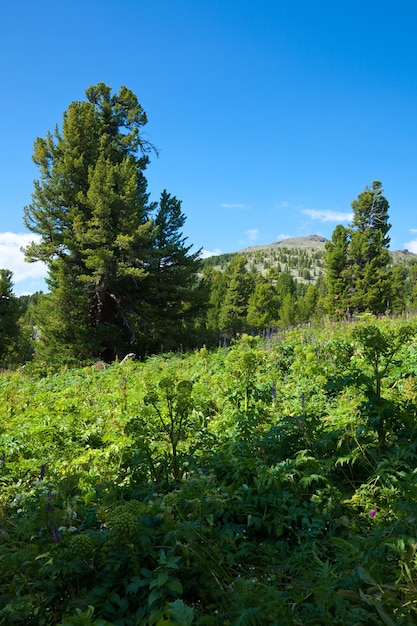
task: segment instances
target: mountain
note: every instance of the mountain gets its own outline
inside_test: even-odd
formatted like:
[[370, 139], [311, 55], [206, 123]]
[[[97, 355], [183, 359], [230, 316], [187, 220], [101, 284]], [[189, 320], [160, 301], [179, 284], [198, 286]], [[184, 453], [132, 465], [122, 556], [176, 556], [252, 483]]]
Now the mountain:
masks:
[[324, 237], [316, 235], [308, 235], [310, 236], [289, 238], [261, 246], [252, 246], [241, 250], [238, 254], [244, 254], [259, 250], [267, 250], [276, 248], [299, 249], [314, 251], [325, 251], [325, 244], [328, 240]]
[[[202, 261], [203, 267], [211, 267], [223, 271], [234, 256], [243, 255], [247, 258], [247, 270], [257, 273], [267, 274], [269, 270], [274, 269], [278, 272], [288, 272], [300, 282], [315, 282], [323, 272], [323, 266], [325, 250], [325, 244], [328, 240], [324, 237], [314, 234], [310, 236], [289, 238], [269, 244], [249, 247], [233, 252], [210, 257]], [[391, 252], [392, 265], [399, 265], [408, 266], [417, 263], [417, 255], [406, 250]]]

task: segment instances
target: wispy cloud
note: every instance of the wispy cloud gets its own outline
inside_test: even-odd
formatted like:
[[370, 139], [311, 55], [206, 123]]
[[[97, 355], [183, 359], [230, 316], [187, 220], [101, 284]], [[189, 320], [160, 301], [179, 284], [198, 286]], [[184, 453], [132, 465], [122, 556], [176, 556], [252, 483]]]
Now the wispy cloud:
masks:
[[280, 203], [276, 204], [275, 203], [275, 208], [278, 209], [285, 209], [289, 207], [289, 202], [285, 201], [281, 201]]
[[303, 209], [301, 212], [309, 217], [314, 220], [318, 220], [322, 222], [347, 222], [351, 220], [353, 216], [353, 213], [346, 213], [328, 210]]
[[250, 229], [246, 231], [246, 234], [249, 240], [250, 241], [252, 242], [257, 240], [259, 236], [259, 230], [257, 229]]
[[252, 244], [258, 239], [259, 235], [259, 230], [255, 228], [253, 229], [249, 229], [245, 231], [245, 238], [239, 241], [239, 245], [245, 245]]
[[223, 253], [222, 252], [222, 251], [218, 248], [212, 251], [206, 250], [203, 249], [201, 252], [200, 257], [200, 258], [204, 259], [213, 256], [217, 256]]
[[30, 242], [38, 239], [37, 235], [6, 232], [0, 233], [0, 268], [9, 270], [14, 274], [12, 279], [14, 284], [30, 279], [36, 280], [45, 278], [47, 274], [47, 268], [45, 264], [41, 262], [29, 263], [25, 262], [23, 253], [20, 248], [27, 246]]
[[276, 238], [276, 241], [282, 241], [290, 238], [294, 236], [289, 234], [284, 233], [280, 233]]
[[223, 203], [219, 206], [222, 208], [233, 209], [250, 209], [253, 208], [249, 205], [248, 205], [241, 203]]

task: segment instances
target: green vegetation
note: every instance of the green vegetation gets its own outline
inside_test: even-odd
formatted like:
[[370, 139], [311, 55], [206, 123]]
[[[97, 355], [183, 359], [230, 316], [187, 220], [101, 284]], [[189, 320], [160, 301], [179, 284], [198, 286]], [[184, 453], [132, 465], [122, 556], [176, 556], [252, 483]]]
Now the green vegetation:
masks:
[[354, 322], [330, 323], [283, 330], [260, 337], [243, 335], [240, 340], [212, 351], [205, 348], [185, 355], [159, 355], [142, 362], [130, 360], [57, 372], [40, 370], [36, 362], [17, 372], [3, 372], [0, 379], [0, 511], [0, 624], [127, 626], [140, 625], [336, 624], [417, 624], [417, 560], [416, 556], [417, 440], [417, 320], [368, 318]]
[[164, 190], [158, 203], [149, 202], [144, 173], [152, 148], [141, 136], [147, 118], [135, 95], [123, 86], [117, 95], [102, 83], [86, 90], [87, 101], [70, 104], [60, 129], [35, 142], [34, 160], [41, 172], [25, 215], [25, 226], [41, 237], [25, 250], [28, 260], [48, 263], [50, 293], [16, 298], [9, 269], [0, 272], [0, 625], [69, 626], [135, 626], [374, 625], [417, 624], [417, 379], [417, 323], [411, 312], [417, 301], [417, 264], [413, 255], [388, 253], [388, 203], [377, 180], [352, 203], [353, 219], [349, 228], [337, 226], [329, 243], [311, 236], [305, 249], [275, 245], [200, 262], [181, 232], [185, 221], [179, 200]]

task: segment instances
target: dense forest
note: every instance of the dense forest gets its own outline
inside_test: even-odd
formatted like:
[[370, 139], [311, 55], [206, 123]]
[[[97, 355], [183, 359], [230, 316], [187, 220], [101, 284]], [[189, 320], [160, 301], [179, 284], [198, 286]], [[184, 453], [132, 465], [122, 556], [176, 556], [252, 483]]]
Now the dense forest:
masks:
[[69, 626], [344, 626], [417, 625], [417, 316], [417, 256], [389, 250], [389, 205], [380, 182], [375, 180], [352, 201], [352, 223], [336, 226], [330, 241], [311, 236], [202, 260], [182, 233], [186, 218], [179, 199], [163, 189], [157, 202], [150, 200], [144, 171], [155, 148], [143, 138], [146, 116], [135, 95], [124, 87], [116, 95], [103, 82], [86, 90], [86, 101], [70, 103], [60, 127], [35, 141], [34, 160], [39, 169], [31, 204], [25, 207], [25, 226], [39, 238], [24, 250], [28, 262], [42, 260], [48, 267], [48, 292], [16, 297], [10, 269], [0, 269], [0, 625]]

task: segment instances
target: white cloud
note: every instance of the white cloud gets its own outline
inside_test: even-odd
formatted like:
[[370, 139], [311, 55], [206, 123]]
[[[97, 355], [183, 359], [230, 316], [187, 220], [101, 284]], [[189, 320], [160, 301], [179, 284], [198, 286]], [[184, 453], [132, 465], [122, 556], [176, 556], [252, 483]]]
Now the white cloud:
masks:
[[[408, 250], [413, 253], [417, 254], [417, 239], [413, 240], [412, 240], [409, 242], [404, 243], [404, 248]], [[416, 232], [415, 230], [411, 229], [411, 232]]]
[[244, 204], [240, 203], [223, 203], [219, 206], [222, 208], [233, 209], [248, 209], [253, 208], [249, 205]]
[[41, 262], [29, 263], [25, 262], [23, 253], [20, 248], [27, 246], [30, 242], [38, 239], [37, 235], [6, 232], [0, 233], [0, 268], [10, 270], [13, 274], [12, 280], [14, 284], [30, 279], [39, 279], [44, 278], [47, 274], [47, 268], [45, 264]]
[[200, 258], [204, 259], [213, 256], [217, 256], [222, 254], [222, 251], [218, 248], [213, 251], [204, 250], [204, 248], [201, 252]]
[[284, 209], [289, 207], [289, 202], [285, 201], [281, 201], [280, 203], [275, 205], [275, 208], [278, 209]]
[[325, 210], [303, 209], [302, 213], [309, 216], [311, 219], [318, 220], [322, 222], [345, 222], [350, 221], [353, 217], [353, 213], [344, 213], [335, 211]]
[[257, 229], [249, 229], [245, 231], [246, 238], [244, 239], [239, 240], [239, 245], [245, 245], [252, 244], [258, 239], [259, 235], [259, 230]]
[[292, 235], [284, 233], [280, 233], [276, 238], [276, 241], [282, 241], [286, 239], [288, 239], [292, 237]]
[[259, 235], [259, 230], [257, 229], [250, 229], [246, 231], [246, 234], [249, 240], [252, 242], [257, 240]]

